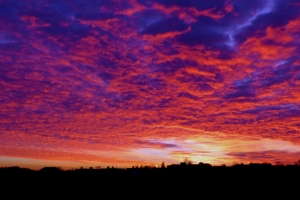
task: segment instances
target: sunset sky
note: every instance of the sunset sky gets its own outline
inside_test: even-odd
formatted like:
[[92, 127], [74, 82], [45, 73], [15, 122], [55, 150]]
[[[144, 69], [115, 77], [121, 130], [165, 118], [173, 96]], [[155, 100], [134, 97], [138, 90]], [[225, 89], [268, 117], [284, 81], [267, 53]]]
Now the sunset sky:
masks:
[[214, 165], [256, 162], [276, 162], [293, 163], [300, 158], [300, 0], [93, 0], [0, 0], [0, 166], [20, 166], [36, 169], [46, 166], [74, 167], [105, 166], [129, 167], [144, 164], [160, 164], [164, 161], [167, 165], [182, 162], [186, 157], [195, 163], [208, 162]]

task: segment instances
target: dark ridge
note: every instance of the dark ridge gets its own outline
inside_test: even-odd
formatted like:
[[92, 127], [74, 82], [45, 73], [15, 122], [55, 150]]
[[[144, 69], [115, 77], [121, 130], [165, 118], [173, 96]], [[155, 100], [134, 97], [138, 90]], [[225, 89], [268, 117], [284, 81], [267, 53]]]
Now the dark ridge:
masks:
[[288, 192], [286, 195], [292, 194], [295, 188], [299, 187], [300, 173], [300, 166], [298, 162], [294, 165], [284, 165], [280, 163], [273, 165], [266, 163], [237, 164], [232, 166], [213, 166], [207, 163], [192, 164], [183, 162], [183, 163], [159, 167], [143, 166], [145, 167], [119, 168], [110, 167], [104, 168], [98, 167], [95, 169], [91, 167], [87, 169], [83, 168], [72, 170], [65, 170], [55, 167], [47, 167], [38, 171], [17, 167], [10, 167], [0, 168], [0, 174], [2, 186], [1, 191], [2, 195], [9, 195], [12, 199], [20, 197], [39, 198], [43, 196], [51, 199], [64, 198], [80, 198], [85, 199], [96, 198], [100, 199], [108, 195], [110, 199], [119, 198], [156, 198], [160, 197], [175, 198], [179, 195], [183, 195], [187, 198], [197, 197], [211, 195], [210, 198], [219, 196], [223, 198], [233, 195], [237, 195], [237, 191], [247, 196], [256, 197], [262, 194], [267, 194], [270, 198], [280, 193]]

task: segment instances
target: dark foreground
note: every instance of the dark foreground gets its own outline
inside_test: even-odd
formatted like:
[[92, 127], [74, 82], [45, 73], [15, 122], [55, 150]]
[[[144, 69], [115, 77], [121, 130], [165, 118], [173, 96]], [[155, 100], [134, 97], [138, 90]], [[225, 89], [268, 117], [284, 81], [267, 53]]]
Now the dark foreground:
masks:
[[287, 166], [275, 166], [259, 164], [247, 165], [237, 165], [230, 167], [213, 167], [205, 165], [176, 165], [166, 168], [107, 169], [82, 169], [71, 171], [62, 171], [57, 168], [45, 168], [39, 171], [35, 171], [16, 167], [4, 168], [0, 169], [1, 186], [0, 191], [2, 197], [7, 196], [5, 199], [29, 198], [48, 199], [118, 199], [120, 198], [159, 199], [165, 198], [168, 199], [180, 199], [184, 198], [207, 199], [223, 198], [240, 199], [252, 198], [259, 199], [264, 198], [271, 199], [269, 198], [299, 199], [300, 185], [300, 166], [293, 165]]

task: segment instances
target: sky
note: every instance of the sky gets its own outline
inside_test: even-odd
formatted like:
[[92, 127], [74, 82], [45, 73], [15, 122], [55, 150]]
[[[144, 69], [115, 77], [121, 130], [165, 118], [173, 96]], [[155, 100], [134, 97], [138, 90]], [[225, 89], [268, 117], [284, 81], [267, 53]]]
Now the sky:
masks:
[[150, 164], [176, 164], [187, 158], [195, 163], [206, 162], [214, 165], [257, 162], [274, 162], [293, 163], [300, 158], [300, 0], [150, 0], [97, 0], [93, 1], [79, 0], [0, 0], [0, 166], [18, 165], [23, 167], [38, 168], [45, 166], [59, 166], [65, 168], [96, 166], [116, 166], [125, 167]]

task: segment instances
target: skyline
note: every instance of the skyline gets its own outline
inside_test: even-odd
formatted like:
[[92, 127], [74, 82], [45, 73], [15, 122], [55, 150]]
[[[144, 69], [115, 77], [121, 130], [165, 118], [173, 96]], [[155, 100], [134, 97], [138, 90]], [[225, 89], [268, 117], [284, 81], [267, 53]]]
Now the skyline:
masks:
[[52, 163], [65, 168], [97, 166], [110, 166], [115, 163], [125, 167], [144, 164], [178, 163], [187, 158], [196, 163], [207, 162], [213, 165], [258, 162], [282, 162], [291, 165], [300, 158], [300, 0], [254, 0], [250, 1], [228, 0], [207, 1], [203, 0], [131, 0], [127, 1], [103, 0], [88, 2], [82, 0], [64, 1], [13, 0], [8, 2], [0, 1], [0, 111], [0, 166], [9, 164], [42, 168]]

